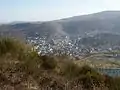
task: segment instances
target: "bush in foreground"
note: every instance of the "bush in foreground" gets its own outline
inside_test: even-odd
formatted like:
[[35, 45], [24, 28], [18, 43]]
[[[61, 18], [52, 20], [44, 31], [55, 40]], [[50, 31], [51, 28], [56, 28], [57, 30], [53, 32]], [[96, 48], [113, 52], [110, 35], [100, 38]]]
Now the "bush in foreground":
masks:
[[[0, 83], [1, 86], [10, 86], [15, 88], [15, 90], [19, 90], [15, 87], [25, 87], [29, 88], [27, 90], [31, 90], [31, 84], [38, 88], [37, 90], [41, 90], [39, 89], [44, 88], [47, 86], [50, 88], [57, 90], [65, 90], [66, 86], [68, 88], [69, 86], [69, 90], [85, 90], [82, 88], [86, 88], [88, 90], [98, 90], [96, 89], [98, 86], [99, 90], [102, 87], [108, 87], [109, 89], [110, 90], [119, 90], [120, 88], [120, 79], [118, 78], [107, 77], [103, 75], [100, 74], [93, 69], [88, 66], [80, 67], [77, 65], [72, 61], [67, 58], [67, 60], [64, 60], [65, 57], [63, 58], [54, 57], [50, 56], [44, 56], [38, 55], [36, 51], [35, 50], [31, 50], [27, 45], [23, 44], [16, 40], [6, 38], [4, 39], [0, 39]], [[101, 90], [107, 90], [103, 88], [102, 88]], [[26, 89], [19, 89], [21, 90], [25, 90]], [[75, 89], [76, 87], [77, 85], [77, 89]], [[1, 89], [4, 90], [6, 89]], [[9, 54], [9, 58], [8, 56]]]

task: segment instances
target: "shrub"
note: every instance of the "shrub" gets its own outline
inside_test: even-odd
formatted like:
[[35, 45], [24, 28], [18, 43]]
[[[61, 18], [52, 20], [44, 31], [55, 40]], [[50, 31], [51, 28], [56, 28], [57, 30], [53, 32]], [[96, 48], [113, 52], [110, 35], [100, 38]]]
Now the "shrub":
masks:
[[56, 60], [52, 57], [44, 55], [45, 56], [41, 56], [41, 66], [42, 68], [47, 70], [54, 69], [56, 69], [54, 68], [58, 65], [57, 64]]
[[38, 52], [32, 51], [29, 52], [25, 54], [27, 55], [25, 55], [23, 60], [21, 62], [23, 63], [20, 64], [20, 68], [26, 72], [31, 75], [36, 74], [38, 71], [39, 73], [40, 67], [41, 62], [40, 57], [37, 53]]
[[28, 48], [26, 46], [28, 45], [26, 45], [21, 42], [14, 39], [8, 38], [0, 38], [0, 55], [4, 55], [9, 53], [10, 54], [13, 56], [17, 56], [16, 57], [20, 55], [24, 52], [27, 51]]
[[109, 89], [110, 90], [120, 90], [120, 77], [113, 77], [115, 78], [105, 75], [105, 84]]
[[86, 89], [90, 88], [93, 88], [94, 86], [99, 87], [100, 87], [103, 82], [104, 79], [105, 78], [93, 69], [88, 66], [79, 67], [79, 66], [75, 64], [71, 61], [66, 61], [62, 66], [62, 74], [67, 77], [67, 78], [71, 80], [71, 79], [76, 80], [76, 82], [80, 83], [78, 84], [83, 84], [84, 88], [88, 88]]
[[61, 66], [60, 69], [61, 67], [61, 72], [60, 73], [65, 76], [69, 79], [72, 79], [77, 77], [81, 74], [80, 73], [81, 68], [72, 61], [66, 60], [64, 61], [63, 61]]

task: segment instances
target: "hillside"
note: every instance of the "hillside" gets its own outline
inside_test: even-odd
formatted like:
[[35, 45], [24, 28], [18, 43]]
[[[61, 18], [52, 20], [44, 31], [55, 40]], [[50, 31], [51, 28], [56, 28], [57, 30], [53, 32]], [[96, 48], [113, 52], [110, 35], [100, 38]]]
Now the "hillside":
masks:
[[120, 11], [103, 11], [105, 12], [101, 12], [87, 15], [77, 16], [74, 17], [57, 20], [52, 21], [40, 22], [15, 22], [7, 24], [0, 25], [0, 36], [4, 37], [7, 36], [18, 38], [27, 42], [27, 43], [31, 43], [34, 45], [36, 45], [36, 47], [38, 50], [38, 52], [40, 52], [44, 54], [52, 54], [59, 54], [55, 52], [61, 52], [61, 54], [68, 54], [77, 57], [82, 55], [91, 53], [96, 52], [107, 52], [116, 50], [120, 50], [120, 24], [119, 26], [120, 21], [119, 16], [120, 18]]
[[34, 23], [13, 23], [5, 25], [1, 25], [0, 28], [0, 32], [5, 32], [3, 33], [10, 34], [15, 35], [15, 34], [20, 32], [21, 36], [23, 34], [26, 36], [34, 36], [36, 32], [40, 34], [43, 35], [47, 33], [49, 38], [50, 37], [57, 35], [67, 35], [71, 37], [79, 35], [80, 36], [85, 36], [87, 34], [95, 34], [107, 32], [107, 33], [120, 34], [120, 27], [119, 25], [120, 21], [119, 16], [120, 18], [120, 11], [103, 11], [105, 12], [101, 12], [93, 14], [80, 16], [77, 16], [69, 18], [58, 20], [46, 22]]
[[47, 55], [42, 56], [37, 54], [37, 52], [32, 49], [31, 51], [31, 46], [23, 43], [17, 40], [6, 38], [0, 38], [0, 89], [3, 90], [49, 90], [53, 89], [56, 90], [119, 90], [120, 82], [119, 84], [120, 80], [119, 77], [115, 77], [115, 78], [107, 76], [108, 75], [102, 75], [95, 70], [94, 68], [90, 68], [89, 66], [79, 66], [72, 61], [71, 59], [66, 56], [45, 56]]

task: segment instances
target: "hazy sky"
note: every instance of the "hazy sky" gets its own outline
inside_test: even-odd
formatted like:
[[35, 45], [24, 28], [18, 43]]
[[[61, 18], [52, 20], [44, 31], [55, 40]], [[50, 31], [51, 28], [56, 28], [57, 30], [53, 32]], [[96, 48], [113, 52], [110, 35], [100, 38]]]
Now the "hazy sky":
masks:
[[80, 15], [91, 13], [98, 12], [106, 10], [120, 10], [120, 0], [0, 0], [0, 22], [4, 22], [21, 21], [45, 21], [58, 19], [68, 17]]

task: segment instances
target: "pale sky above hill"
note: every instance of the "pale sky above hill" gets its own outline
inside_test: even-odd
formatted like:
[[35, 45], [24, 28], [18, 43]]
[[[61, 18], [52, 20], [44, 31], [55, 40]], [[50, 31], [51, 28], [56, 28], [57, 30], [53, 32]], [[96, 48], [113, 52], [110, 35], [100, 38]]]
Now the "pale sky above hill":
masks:
[[98, 12], [108, 10], [120, 10], [120, 0], [0, 0], [0, 23], [3, 23], [17, 21], [47, 21], [59, 19], [74, 16], [86, 14]]

